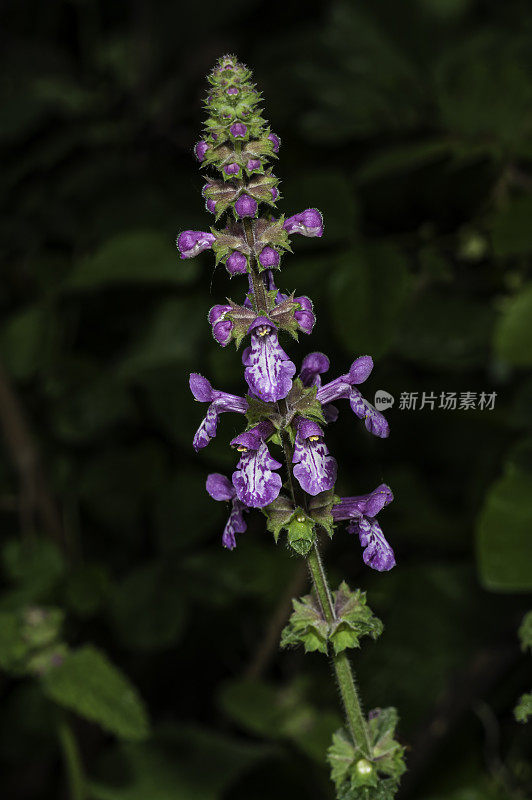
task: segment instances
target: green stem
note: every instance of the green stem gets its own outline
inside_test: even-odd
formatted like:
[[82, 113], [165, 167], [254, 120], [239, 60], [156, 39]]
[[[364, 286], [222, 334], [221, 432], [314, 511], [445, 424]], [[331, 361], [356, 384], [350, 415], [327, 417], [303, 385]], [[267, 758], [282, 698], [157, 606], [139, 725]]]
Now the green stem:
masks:
[[[345, 651], [332, 656], [332, 660], [344, 707], [348, 726], [354, 742], [366, 757], [371, 757], [371, 747], [367, 725], [362, 709], [350, 663]], [[307, 561], [315, 589], [326, 620], [330, 624], [334, 622], [336, 617], [332, 596], [316, 542], [307, 557]], [[264, 284], [257, 267], [252, 220], [244, 219], [244, 230], [247, 242], [251, 250], [250, 265], [250, 272], [253, 286], [256, 311], [259, 313], [268, 311]], [[290, 491], [295, 505], [300, 505], [306, 510], [305, 495], [300, 498], [292, 479], [292, 448], [286, 430], [281, 429], [281, 438], [287, 470]], [[286, 415], [287, 409], [286, 400], [282, 400], [277, 404], [281, 414]]]
[[[371, 757], [371, 747], [367, 725], [362, 709], [350, 663], [346, 651], [341, 652], [332, 657], [334, 669], [340, 690], [348, 724], [354, 741], [366, 757]], [[334, 622], [336, 617], [333, 601], [319, 552], [317, 542], [307, 557], [307, 561], [311, 574], [316, 592], [326, 620], [330, 624]]]
[[59, 712], [57, 720], [57, 731], [63, 755], [66, 770], [69, 789], [70, 800], [86, 800], [86, 789], [84, 773], [78, 746], [75, 736], [70, 725], [67, 720], [66, 716], [63, 712]]

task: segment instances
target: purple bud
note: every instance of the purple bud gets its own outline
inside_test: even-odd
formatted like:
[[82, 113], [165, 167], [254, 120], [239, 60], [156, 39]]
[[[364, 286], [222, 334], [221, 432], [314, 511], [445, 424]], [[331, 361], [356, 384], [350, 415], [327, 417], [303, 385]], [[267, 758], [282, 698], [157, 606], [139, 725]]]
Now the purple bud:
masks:
[[208, 320], [211, 325], [214, 325], [222, 319], [227, 312], [231, 310], [231, 305], [219, 305], [219, 304], [212, 307], [209, 312], [208, 316]]
[[216, 340], [221, 346], [225, 347], [230, 341], [233, 324], [230, 320], [223, 320], [214, 325], [213, 330], [213, 335]]
[[208, 190], [208, 189], [212, 187], [212, 184], [210, 183], [206, 183], [203, 187], [201, 193], [203, 197], [206, 197], [206, 193]]
[[238, 93], [238, 88], [233, 86], [227, 89], [227, 94], [233, 96], [237, 95]]
[[352, 384], [361, 384], [368, 378], [373, 368], [373, 359], [369, 356], [361, 356], [354, 361], [350, 368], [349, 375], [349, 382]]
[[280, 138], [275, 134], [271, 132], [268, 136], [268, 138], [273, 144], [273, 149], [276, 154], [279, 150], [281, 142]]
[[189, 380], [190, 389], [195, 399], [200, 402], [210, 403], [213, 399], [213, 389], [211, 383], [201, 375], [197, 373], [191, 373]]
[[230, 132], [233, 137], [237, 138], [241, 138], [245, 136], [247, 132], [247, 126], [243, 123], [237, 122], [230, 126]]
[[248, 170], [255, 170], [260, 169], [261, 165], [261, 163], [260, 159], [254, 159], [249, 159], [246, 166]]
[[199, 162], [201, 162], [204, 160], [205, 154], [209, 148], [209, 145], [203, 139], [195, 145], [194, 150], [195, 155]]
[[262, 266], [266, 268], [273, 268], [278, 266], [280, 261], [280, 256], [278, 252], [273, 248], [269, 246], [265, 246], [261, 251], [259, 257], [259, 261]]
[[308, 209], [287, 219], [284, 223], [285, 230], [290, 234], [295, 233], [299, 233], [307, 237], [321, 237], [323, 233], [323, 221], [321, 213], [316, 209]]
[[233, 175], [238, 173], [240, 169], [240, 167], [237, 163], [233, 162], [224, 166], [224, 171], [226, 175]]
[[276, 187], [272, 187], [271, 190], [272, 200], [275, 202], [277, 199], [279, 195], [279, 192], [277, 188]]
[[207, 249], [210, 249], [216, 237], [210, 233], [198, 231], [184, 231], [179, 236], [177, 240], [177, 245], [182, 259], [190, 258]]
[[299, 303], [301, 308], [295, 312], [294, 316], [301, 330], [305, 333], [310, 334], [316, 321], [313, 311], [313, 305], [311, 300], [305, 296], [295, 298], [295, 302]]
[[247, 259], [241, 252], [237, 251], [233, 251], [229, 256], [226, 261], [226, 267], [230, 275], [245, 274], [247, 273]]
[[211, 213], [215, 214], [216, 210], [216, 203], [217, 202], [212, 199], [207, 199], [206, 204], [206, 209]]
[[234, 208], [237, 214], [240, 218], [247, 217], [253, 217], [256, 215], [258, 206], [257, 201], [248, 195], [243, 194], [236, 200]]

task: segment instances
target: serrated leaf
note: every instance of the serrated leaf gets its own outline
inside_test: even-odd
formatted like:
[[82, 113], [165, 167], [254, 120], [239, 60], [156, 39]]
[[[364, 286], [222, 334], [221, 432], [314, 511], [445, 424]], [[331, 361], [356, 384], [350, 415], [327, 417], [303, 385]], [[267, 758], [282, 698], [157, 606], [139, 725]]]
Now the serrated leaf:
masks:
[[334, 602], [336, 621], [331, 625], [329, 637], [336, 654], [346, 649], [360, 646], [360, 639], [364, 636], [368, 635], [375, 639], [382, 633], [383, 627], [382, 622], [374, 616], [370, 608], [366, 605], [366, 594], [359, 590], [351, 591], [344, 581], [340, 586], [338, 591], [334, 593]]
[[49, 698], [89, 720], [97, 723], [107, 730], [121, 738], [133, 740], [141, 740], [147, 737], [149, 730], [148, 718], [142, 701], [136, 690], [122, 672], [109, 661], [104, 653], [93, 646], [88, 645], [68, 654], [61, 665], [51, 670], [44, 676], [42, 684], [44, 692]]
[[248, 408], [246, 412], [246, 419], [251, 427], [263, 420], [268, 419], [274, 424], [276, 428], [280, 428], [283, 421], [282, 416], [278, 411], [275, 404], [265, 402], [246, 394], [246, 400], [248, 404]]
[[309, 595], [298, 599], [293, 599], [293, 611], [287, 625], [282, 631], [281, 642], [281, 648], [302, 644], [306, 652], [318, 651], [327, 654], [328, 624], [324, 618], [320, 607], [315, 597]]

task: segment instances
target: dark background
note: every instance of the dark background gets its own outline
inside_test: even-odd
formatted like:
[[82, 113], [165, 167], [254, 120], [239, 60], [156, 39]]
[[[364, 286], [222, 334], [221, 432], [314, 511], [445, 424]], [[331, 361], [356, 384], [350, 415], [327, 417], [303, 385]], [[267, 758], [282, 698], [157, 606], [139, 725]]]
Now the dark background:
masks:
[[[257, 512], [233, 554], [220, 547], [226, 511], [203, 491], [208, 471], [231, 471], [235, 456], [226, 445], [242, 421], [226, 414], [216, 441], [196, 457], [190, 442], [204, 410], [188, 394], [188, 373], [202, 371], [217, 388], [242, 393], [241, 356], [212, 342], [205, 314], [228, 294], [240, 302], [245, 287], [212, 265], [212, 253], [181, 262], [173, 244], [178, 231], [209, 226], [200, 192], [202, 181], [191, 150], [201, 131], [205, 75], [224, 52], [234, 52], [252, 68], [265, 100], [265, 115], [283, 141], [275, 171], [282, 180], [280, 210], [288, 215], [314, 205], [325, 213], [323, 240], [294, 240], [295, 254], [284, 259], [279, 286], [312, 296], [319, 322], [311, 339], [285, 345], [297, 359], [312, 349], [329, 353], [333, 378], [361, 353], [372, 353], [376, 366], [364, 389], [370, 401], [379, 387], [394, 394], [390, 440], [374, 440], [346, 408], [327, 440], [340, 465], [339, 493], [360, 495], [386, 480], [396, 497], [380, 521], [397, 555], [397, 568], [381, 575], [364, 567], [358, 545], [340, 526], [326, 555], [332, 580], [362, 587], [386, 627], [382, 638], [355, 652], [354, 661], [365, 706], [398, 706], [401, 741], [409, 747], [403, 798], [430, 800], [494, 800], [532, 797], [531, 731], [512, 716], [519, 695], [532, 687], [530, 656], [520, 651], [517, 629], [530, 604], [532, 499], [530, 429], [532, 341], [532, 8], [525, 1], [423, 0], [356, 2], [99, 2], [90, 0], [3, 3], [0, 120], [1, 171], [0, 418], [6, 437], [0, 465], [0, 506], [3, 582], [0, 604], [0, 645], [34, 607], [64, 610], [61, 640], [75, 651], [91, 642], [137, 688], [139, 698], [110, 683], [114, 668], [78, 670], [57, 687], [47, 642], [34, 643], [44, 662], [20, 665], [4, 641], [0, 694], [0, 770], [5, 798], [93, 798], [97, 800], [227, 800], [332, 796], [323, 754], [339, 721], [337, 693], [324, 657], [276, 650], [290, 597], [307, 589], [301, 561], [267, 533]], [[498, 392], [494, 410], [399, 410], [401, 392]], [[74, 734], [87, 782], [77, 792]], [[152, 722], [147, 739], [140, 696]]]

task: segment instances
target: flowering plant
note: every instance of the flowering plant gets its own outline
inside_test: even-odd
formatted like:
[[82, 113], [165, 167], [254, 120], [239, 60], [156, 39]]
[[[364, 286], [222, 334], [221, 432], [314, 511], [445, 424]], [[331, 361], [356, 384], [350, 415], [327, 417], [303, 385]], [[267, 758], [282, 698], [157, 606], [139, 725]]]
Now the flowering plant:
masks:
[[[220, 177], [208, 177], [203, 190], [206, 208], [224, 227], [201, 231], [183, 231], [176, 242], [184, 260], [212, 248], [217, 263], [223, 263], [230, 277], [247, 276], [249, 289], [240, 305], [232, 300], [212, 307], [208, 316], [214, 338], [223, 348], [233, 341], [238, 347], [245, 341], [242, 359], [248, 391], [244, 398], [213, 388], [208, 379], [194, 372], [190, 377], [190, 387], [196, 401], [207, 404], [207, 412], [192, 441], [196, 452], [207, 446], [216, 433], [219, 415], [230, 411], [245, 417], [244, 430], [229, 443], [239, 455], [231, 478], [217, 473], [207, 476], [206, 490], [213, 499], [230, 503], [229, 517], [222, 536], [222, 544], [231, 551], [237, 546], [237, 537], [246, 531], [246, 513], [260, 508], [276, 541], [285, 533], [289, 547], [307, 559], [315, 592], [294, 602], [294, 610], [282, 636], [281, 646], [303, 645], [306, 651], [318, 650], [331, 656], [345, 711], [347, 727], [334, 735], [328, 758], [339, 799], [384, 800], [394, 797], [404, 768], [403, 749], [393, 738], [398, 716], [394, 709], [377, 709], [364, 716], [346, 650], [359, 646], [362, 636], [379, 637], [383, 626], [366, 604], [365, 593], [351, 590], [344, 581], [336, 592], [330, 591], [320, 555], [318, 537], [321, 532], [332, 537], [337, 522], [347, 522], [347, 532], [358, 535], [365, 564], [381, 572], [395, 567], [395, 557], [376, 518], [380, 511], [394, 499], [391, 489], [384, 484], [361, 496], [339, 497], [334, 493], [338, 464], [326, 445], [324, 427], [338, 418], [337, 401], [348, 400], [352, 410], [371, 434], [385, 439], [390, 432], [385, 418], [365, 399], [358, 388], [372, 372], [373, 362], [368, 354], [357, 357], [347, 372], [325, 383], [322, 376], [329, 370], [329, 358], [315, 351], [303, 358], [299, 371], [279, 341], [281, 335], [310, 334], [316, 321], [311, 299], [284, 293], [276, 287], [274, 273], [291, 247], [291, 236], [322, 237], [323, 219], [318, 209], [306, 209], [287, 218], [276, 215], [280, 184], [269, 165], [280, 149], [280, 140], [261, 115], [260, 96], [251, 81], [251, 72], [231, 55], [221, 58], [208, 78], [210, 86], [206, 102], [207, 117], [203, 139], [196, 144], [195, 153], [203, 168], [214, 170]], [[278, 448], [279, 461], [271, 454]]]

